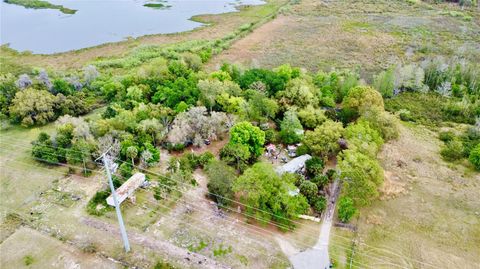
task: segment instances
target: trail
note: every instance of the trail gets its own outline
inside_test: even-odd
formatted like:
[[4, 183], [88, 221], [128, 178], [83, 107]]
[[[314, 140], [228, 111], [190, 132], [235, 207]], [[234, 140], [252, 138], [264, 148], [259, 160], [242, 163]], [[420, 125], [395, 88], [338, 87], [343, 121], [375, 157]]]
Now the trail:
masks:
[[336, 201], [340, 190], [339, 180], [337, 178], [330, 187], [328, 200], [327, 209], [320, 227], [320, 234], [317, 242], [314, 247], [289, 257], [289, 259], [295, 269], [324, 269], [329, 268], [330, 264], [330, 260], [328, 250], [330, 234], [331, 229], [333, 222], [333, 218], [335, 210]]

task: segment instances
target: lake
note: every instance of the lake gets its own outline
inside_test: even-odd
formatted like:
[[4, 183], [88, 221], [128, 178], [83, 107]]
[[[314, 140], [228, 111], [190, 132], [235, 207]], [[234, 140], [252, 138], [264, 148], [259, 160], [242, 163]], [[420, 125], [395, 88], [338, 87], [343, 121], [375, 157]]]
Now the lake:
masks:
[[160, 9], [142, 6], [147, 3], [155, 3], [154, 1], [138, 0], [49, 0], [50, 3], [62, 5], [67, 8], [78, 10], [75, 14], [65, 14], [58, 10], [48, 9], [28, 9], [21, 6], [5, 3], [1, 0], [1, 13], [0, 44], [7, 44], [14, 49], [20, 51], [28, 50], [34, 53], [49, 54], [79, 49], [99, 45], [104, 43], [121, 41], [128, 37], [137, 37], [152, 34], [163, 34], [180, 32], [190, 30], [203, 24], [190, 20], [191, 16], [205, 14], [216, 14], [235, 11], [238, 5], [257, 5], [265, 2], [258, 0], [244, 0], [240, 1], [230, 0], [175, 0], [164, 2], [170, 8]]

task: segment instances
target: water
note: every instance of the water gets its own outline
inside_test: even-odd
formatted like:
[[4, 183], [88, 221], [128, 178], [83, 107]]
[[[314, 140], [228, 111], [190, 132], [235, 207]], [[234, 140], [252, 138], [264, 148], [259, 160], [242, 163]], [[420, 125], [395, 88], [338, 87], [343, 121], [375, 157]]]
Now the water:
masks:
[[59, 4], [78, 11], [74, 14], [64, 14], [58, 10], [46, 9], [27, 9], [19, 5], [6, 4], [1, 0], [1, 6], [0, 44], [8, 44], [12, 48], [19, 51], [31, 51], [35, 53], [48, 54], [62, 52], [94, 46], [109, 42], [115, 42], [123, 40], [128, 37], [137, 37], [152, 34], [161, 34], [181, 32], [193, 29], [203, 24], [189, 20], [192, 16], [203, 14], [216, 14], [235, 11], [235, 7], [241, 4], [255, 5], [265, 3], [260, 0], [244, 0], [240, 2], [235, 0], [171, 0], [164, 4], [172, 6], [166, 9], [156, 9], [142, 6], [146, 3], [151, 3], [155, 1], [139, 0], [48, 0], [54, 4]]

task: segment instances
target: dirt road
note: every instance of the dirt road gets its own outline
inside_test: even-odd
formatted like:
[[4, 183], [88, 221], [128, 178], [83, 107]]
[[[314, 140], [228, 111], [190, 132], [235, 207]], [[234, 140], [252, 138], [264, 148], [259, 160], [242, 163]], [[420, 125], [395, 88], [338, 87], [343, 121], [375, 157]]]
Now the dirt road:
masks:
[[340, 189], [340, 184], [338, 179], [333, 182], [330, 188], [330, 195], [328, 199], [327, 209], [322, 222], [320, 229], [321, 229], [319, 237], [317, 242], [314, 247], [307, 250], [299, 253], [290, 257], [289, 258], [292, 264], [295, 269], [324, 269], [329, 268], [330, 264], [330, 260], [328, 250], [330, 235], [335, 209], [336, 202]]

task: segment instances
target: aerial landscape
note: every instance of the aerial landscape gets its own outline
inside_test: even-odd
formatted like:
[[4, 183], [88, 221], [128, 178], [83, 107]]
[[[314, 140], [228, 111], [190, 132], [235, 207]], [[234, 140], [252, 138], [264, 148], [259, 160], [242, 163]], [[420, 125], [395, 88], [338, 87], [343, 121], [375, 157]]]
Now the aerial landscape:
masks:
[[292, 268], [296, 269], [357, 268], [480, 268], [480, 6], [476, 0], [66, 0], [2, 0], [0, 8], [0, 269], [21, 268]]

